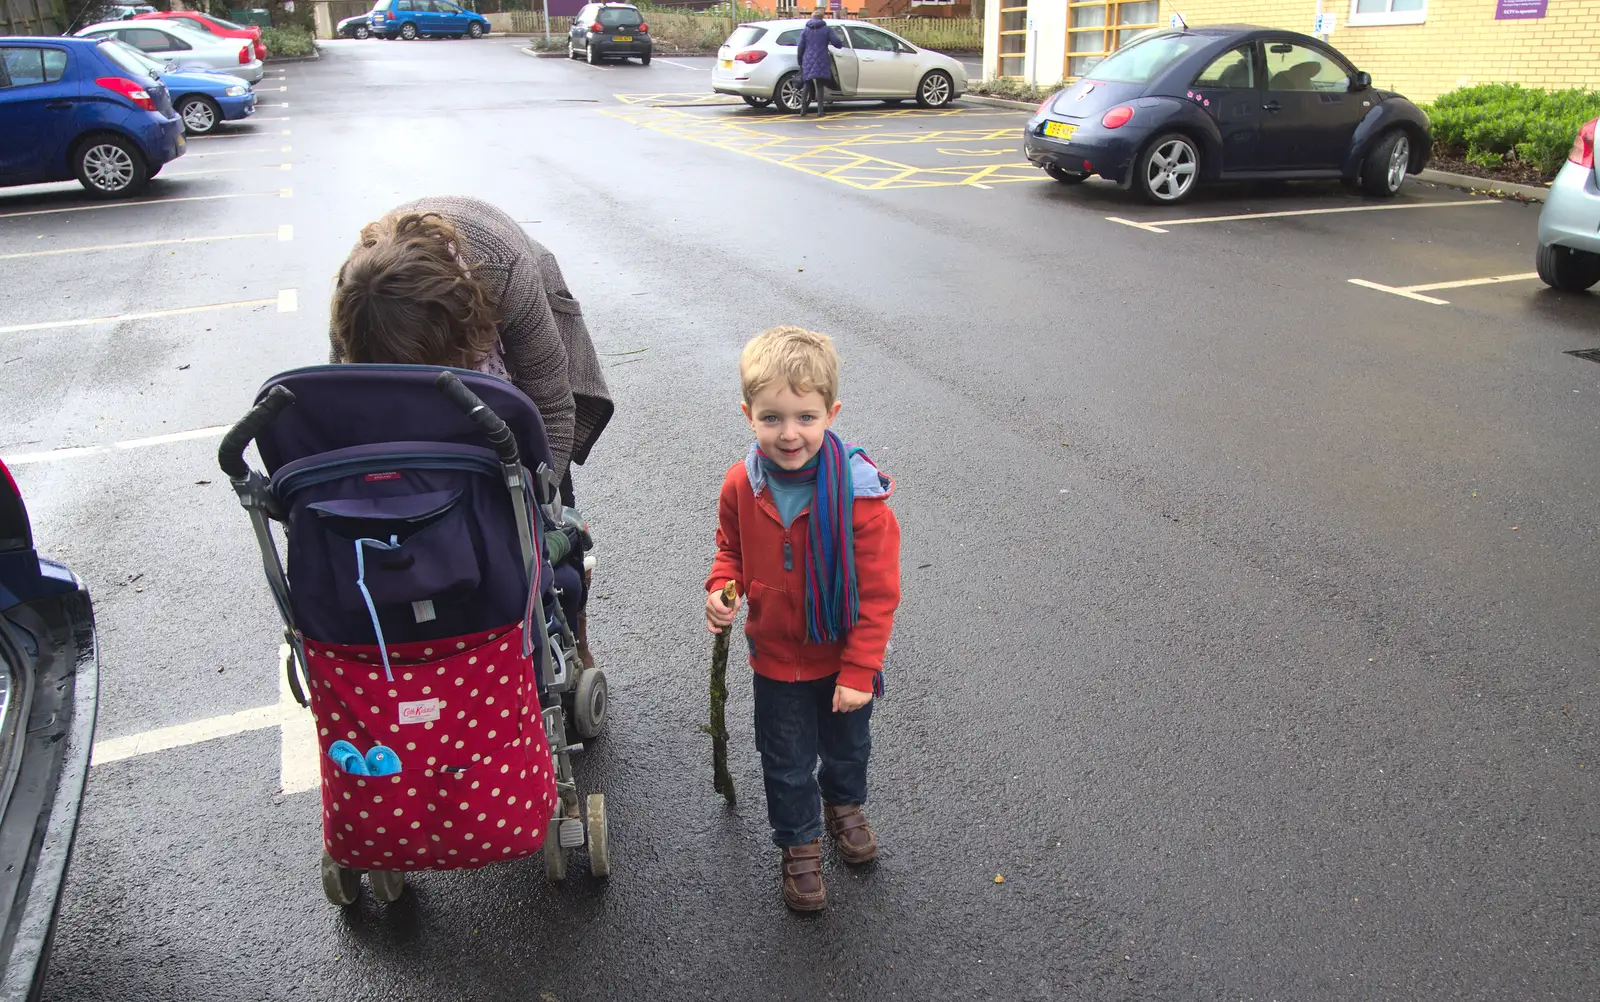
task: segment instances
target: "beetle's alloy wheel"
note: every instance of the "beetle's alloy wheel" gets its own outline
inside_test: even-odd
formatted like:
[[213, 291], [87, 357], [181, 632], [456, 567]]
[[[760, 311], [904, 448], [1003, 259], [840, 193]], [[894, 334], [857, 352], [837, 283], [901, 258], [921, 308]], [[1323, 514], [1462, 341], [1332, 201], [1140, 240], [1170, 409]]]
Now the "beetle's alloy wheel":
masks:
[[1175, 201], [1183, 197], [1195, 183], [1197, 172], [1197, 157], [1194, 149], [1186, 140], [1174, 138], [1163, 143], [1151, 152], [1145, 165], [1147, 185], [1152, 195], [1163, 201]]

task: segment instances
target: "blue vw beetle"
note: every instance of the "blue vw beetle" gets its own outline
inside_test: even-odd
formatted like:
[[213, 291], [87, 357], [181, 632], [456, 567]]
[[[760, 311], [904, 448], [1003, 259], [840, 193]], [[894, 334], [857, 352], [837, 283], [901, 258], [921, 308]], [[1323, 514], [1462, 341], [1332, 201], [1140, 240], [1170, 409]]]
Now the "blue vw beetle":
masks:
[[1045, 100], [1024, 128], [1024, 153], [1058, 182], [1075, 185], [1096, 174], [1163, 205], [1181, 202], [1203, 182], [1271, 179], [1341, 179], [1377, 196], [1394, 196], [1406, 175], [1423, 169], [1431, 151], [1431, 124], [1420, 108], [1402, 96], [1374, 88], [1371, 79], [1330, 46], [1311, 36], [1249, 26], [1221, 26], [1161, 31], [1144, 36], [1107, 57], [1073, 85]]

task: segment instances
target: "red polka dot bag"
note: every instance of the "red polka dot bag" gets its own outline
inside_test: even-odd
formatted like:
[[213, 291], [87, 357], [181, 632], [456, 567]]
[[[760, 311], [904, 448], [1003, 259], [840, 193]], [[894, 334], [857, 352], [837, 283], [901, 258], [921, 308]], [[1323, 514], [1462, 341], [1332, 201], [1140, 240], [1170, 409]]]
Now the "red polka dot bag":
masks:
[[[305, 644], [321, 751], [324, 845], [329, 856], [345, 867], [391, 870], [470, 868], [529, 855], [541, 849], [556, 802], [555, 777], [536, 696], [535, 660], [522, 656], [522, 626], [440, 641], [391, 645], [387, 671], [376, 646]], [[339, 741], [355, 748], [367, 765], [373, 748], [387, 749], [397, 758], [398, 771], [381, 775], [351, 773], [333, 752]]]

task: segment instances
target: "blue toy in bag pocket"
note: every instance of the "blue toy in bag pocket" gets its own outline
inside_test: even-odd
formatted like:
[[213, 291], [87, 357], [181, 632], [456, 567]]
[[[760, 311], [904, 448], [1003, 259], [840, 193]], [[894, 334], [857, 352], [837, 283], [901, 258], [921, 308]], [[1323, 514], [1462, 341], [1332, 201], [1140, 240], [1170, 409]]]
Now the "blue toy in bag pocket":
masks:
[[343, 739], [330, 744], [328, 755], [340, 769], [349, 775], [370, 776], [381, 776], [397, 774], [402, 770], [398, 755], [391, 749], [382, 745], [375, 745], [364, 755], [353, 745]]

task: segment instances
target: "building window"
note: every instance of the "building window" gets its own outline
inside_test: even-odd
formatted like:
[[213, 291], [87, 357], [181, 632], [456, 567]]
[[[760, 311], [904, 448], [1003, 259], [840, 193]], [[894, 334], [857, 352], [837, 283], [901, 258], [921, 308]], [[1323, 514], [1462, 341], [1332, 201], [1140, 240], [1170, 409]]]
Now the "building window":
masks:
[[[1157, 28], [1159, 0], [1133, 0], [1129, 2], [1114, 0], [1094, 0], [1070, 5], [1068, 52], [1066, 77], [1082, 77], [1108, 55], [1135, 39]], [[1353, 0], [1358, 3], [1370, 0]]]
[[1419, 24], [1424, 22], [1426, 17], [1426, 0], [1352, 0], [1347, 25], [1353, 27], [1377, 25], [1406, 24]]
[[999, 75], [1005, 77], [1020, 77], [1024, 75], [1027, 41], [1027, 0], [1001, 0]]

